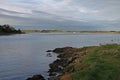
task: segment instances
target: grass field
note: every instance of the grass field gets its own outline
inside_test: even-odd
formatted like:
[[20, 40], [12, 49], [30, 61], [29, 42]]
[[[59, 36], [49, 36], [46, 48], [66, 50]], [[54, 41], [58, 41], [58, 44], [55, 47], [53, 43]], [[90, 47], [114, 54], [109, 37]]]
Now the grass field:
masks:
[[74, 80], [120, 80], [120, 45], [116, 44], [109, 44], [105, 45], [97, 47], [91, 47], [87, 48], [88, 52], [87, 55], [83, 56], [82, 59], [83, 57], [83, 62], [79, 63], [78, 63], [75, 65], [74, 66], [75, 69], [77, 69], [81, 67], [82, 65], [83, 67], [83, 68], [79, 70], [77, 70], [71, 74], [71, 76], [73, 79]]

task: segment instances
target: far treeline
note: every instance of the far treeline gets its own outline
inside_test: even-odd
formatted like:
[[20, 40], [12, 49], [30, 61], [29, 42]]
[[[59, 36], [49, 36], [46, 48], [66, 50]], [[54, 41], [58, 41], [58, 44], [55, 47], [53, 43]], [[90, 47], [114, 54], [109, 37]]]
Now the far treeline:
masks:
[[0, 25], [0, 33], [1, 35], [8, 34], [19, 34], [24, 33], [19, 29], [17, 30], [13, 27], [7, 24], [3, 25]]

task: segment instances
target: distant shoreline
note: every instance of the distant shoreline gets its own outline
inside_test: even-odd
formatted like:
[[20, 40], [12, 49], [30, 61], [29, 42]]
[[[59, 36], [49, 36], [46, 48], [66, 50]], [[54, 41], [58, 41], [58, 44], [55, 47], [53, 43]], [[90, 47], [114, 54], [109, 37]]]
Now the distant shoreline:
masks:
[[29, 33], [42, 33], [55, 34], [120, 34], [120, 31], [72, 31], [58, 30], [22, 30], [22, 32]]

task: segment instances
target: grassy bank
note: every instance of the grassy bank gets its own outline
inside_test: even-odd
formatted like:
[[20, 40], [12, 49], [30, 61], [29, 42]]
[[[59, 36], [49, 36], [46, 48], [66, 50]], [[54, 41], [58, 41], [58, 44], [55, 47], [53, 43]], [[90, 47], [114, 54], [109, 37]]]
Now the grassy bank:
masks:
[[84, 59], [83, 62], [75, 65], [76, 68], [80, 68], [78, 67], [83, 66], [85, 67], [81, 70], [77, 71], [73, 73], [72, 74], [73, 80], [119, 80], [120, 74], [120, 45], [114, 44], [109, 45], [111, 44], [103, 46], [91, 48], [91, 52], [90, 52], [82, 58]]
[[59, 53], [60, 59], [66, 59], [67, 63], [68, 62], [66, 66], [65, 65], [63, 69], [62, 69], [63, 74], [60, 78], [60, 80], [120, 80], [120, 45], [116, 44], [105, 44], [107, 45], [96, 46], [80, 48], [64, 49], [65, 50], [61, 53]]

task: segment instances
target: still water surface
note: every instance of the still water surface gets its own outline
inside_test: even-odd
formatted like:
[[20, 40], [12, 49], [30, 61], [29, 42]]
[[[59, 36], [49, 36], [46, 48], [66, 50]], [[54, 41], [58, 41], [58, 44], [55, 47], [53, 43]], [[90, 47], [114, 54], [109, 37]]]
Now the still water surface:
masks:
[[59, 47], [63, 47], [67, 46], [78, 47], [88, 46], [99, 45], [100, 43], [104, 44], [109, 43], [120, 43], [120, 35], [118, 34], [81, 34], [77, 35], [69, 34], [44, 34], [36, 33], [33, 33], [29, 34], [25, 34], [6, 36], [0, 36], [0, 80], [25, 80], [26, 78], [35, 74], [41, 74], [45, 76], [49, 75], [48, 74], [47, 72], [49, 68], [49, 66], [48, 65], [56, 59], [56, 54], [54, 54], [53, 52], [52, 57], [47, 57], [46, 54], [47, 54], [46, 51], [50, 49], [53, 49]]

